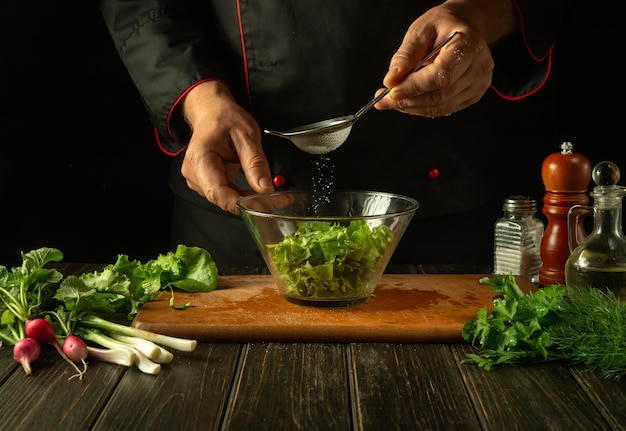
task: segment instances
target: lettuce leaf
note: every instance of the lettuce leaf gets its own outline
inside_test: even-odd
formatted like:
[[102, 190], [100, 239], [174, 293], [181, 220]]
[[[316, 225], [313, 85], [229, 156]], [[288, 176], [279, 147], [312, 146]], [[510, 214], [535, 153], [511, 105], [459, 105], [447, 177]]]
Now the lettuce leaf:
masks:
[[218, 276], [217, 267], [209, 252], [201, 248], [178, 245], [176, 252], [169, 252], [145, 263], [135, 260], [129, 260], [128, 256], [121, 254], [115, 263], [107, 265], [103, 270], [75, 276], [70, 276], [63, 280], [56, 294], [57, 299], [63, 301], [67, 309], [79, 314], [83, 312], [102, 313], [126, 312], [131, 319], [145, 302], [155, 299], [163, 289], [172, 286], [190, 292], [208, 292], [217, 288]]
[[268, 246], [273, 263], [280, 274], [281, 281], [288, 286], [287, 295], [295, 296], [338, 297], [349, 297], [354, 296], [367, 287], [372, 274], [381, 270], [379, 263], [393, 240], [393, 234], [388, 226], [380, 225], [371, 229], [364, 220], [353, 220], [347, 226], [336, 223], [320, 221], [309, 221], [299, 223], [297, 231], [283, 239], [280, 243]]

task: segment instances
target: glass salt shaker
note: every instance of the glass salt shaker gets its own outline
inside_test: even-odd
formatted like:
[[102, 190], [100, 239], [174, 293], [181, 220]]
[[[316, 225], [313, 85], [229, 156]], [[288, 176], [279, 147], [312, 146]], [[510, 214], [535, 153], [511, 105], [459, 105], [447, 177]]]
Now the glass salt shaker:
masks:
[[539, 281], [539, 270], [542, 264], [540, 251], [542, 238], [544, 231], [544, 223], [536, 217], [537, 205], [537, 200], [527, 196], [515, 195], [504, 199], [503, 209], [504, 213], [503, 217], [497, 220], [495, 224], [494, 249], [494, 273], [507, 275], [511, 274], [525, 276], [529, 278], [536, 285]]

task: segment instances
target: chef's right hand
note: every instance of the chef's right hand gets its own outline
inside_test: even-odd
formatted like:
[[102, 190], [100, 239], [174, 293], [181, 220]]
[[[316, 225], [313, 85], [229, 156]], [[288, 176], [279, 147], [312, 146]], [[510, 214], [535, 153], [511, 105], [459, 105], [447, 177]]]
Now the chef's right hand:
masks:
[[[389, 71], [384, 78], [383, 84], [392, 91], [374, 106], [378, 109], [385, 110], [394, 109], [407, 114], [434, 117], [452, 114], [476, 103], [482, 98], [492, 83], [492, 76], [495, 65], [490, 48], [510, 36], [519, 29], [519, 17], [513, 2], [498, 0], [448, 0], [430, 9], [416, 19], [409, 28], [400, 46], [390, 61]], [[437, 54], [432, 63], [415, 73], [411, 73], [429, 49], [454, 31], [458, 34]]]
[[261, 131], [256, 121], [247, 111], [237, 104], [226, 85], [220, 81], [207, 81], [196, 86], [187, 94], [183, 103], [184, 116], [193, 131], [184, 156], [181, 172], [190, 188], [224, 210], [238, 215], [236, 203], [239, 198], [252, 192], [237, 188], [234, 179], [240, 167], [250, 187], [257, 193], [270, 193], [274, 190], [269, 165], [261, 146]]

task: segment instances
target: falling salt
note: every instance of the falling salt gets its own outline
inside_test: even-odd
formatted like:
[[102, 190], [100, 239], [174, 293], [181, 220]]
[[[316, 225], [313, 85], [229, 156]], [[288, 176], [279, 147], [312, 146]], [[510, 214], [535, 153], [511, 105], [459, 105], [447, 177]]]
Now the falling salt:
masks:
[[334, 164], [331, 163], [331, 158], [327, 156], [319, 156], [315, 161], [316, 171], [317, 169], [317, 175], [313, 180], [314, 201], [312, 205], [316, 211], [320, 204], [330, 202], [329, 192], [332, 188], [334, 184]]
[[321, 156], [315, 163], [317, 170], [317, 178], [313, 180], [315, 182], [313, 187], [314, 191], [319, 192], [325, 192], [331, 189], [334, 183], [334, 166], [331, 162], [331, 158], [326, 156]]

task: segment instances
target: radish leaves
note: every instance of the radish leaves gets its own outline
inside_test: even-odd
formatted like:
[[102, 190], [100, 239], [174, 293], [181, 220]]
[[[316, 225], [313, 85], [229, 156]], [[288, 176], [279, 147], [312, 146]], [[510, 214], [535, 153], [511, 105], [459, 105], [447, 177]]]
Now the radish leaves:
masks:
[[[58, 249], [44, 247], [22, 254], [23, 265], [10, 269], [0, 264], [0, 343], [14, 346], [15, 360], [21, 363], [27, 375], [32, 372], [31, 365], [39, 356], [39, 343], [47, 342], [53, 345], [65, 359], [75, 367], [80, 378], [86, 369], [85, 357], [88, 353], [87, 345], [69, 360], [57, 340], [65, 341], [66, 348], [82, 348], [81, 340], [72, 338], [85, 320], [98, 325], [109, 322], [97, 316], [125, 313], [130, 321], [145, 302], [155, 299], [162, 289], [175, 287], [191, 292], [206, 292], [216, 289], [218, 279], [217, 268], [209, 253], [201, 248], [179, 245], [176, 251], [167, 253], [145, 263], [130, 260], [126, 255], [119, 255], [117, 261], [100, 271], [64, 278], [56, 269], [44, 268], [49, 262], [61, 262], [63, 255]], [[47, 319], [54, 320], [49, 332], [31, 339], [29, 333], [34, 330], [33, 323], [50, 323]], [[157, 367], [146, 358], [136, 363], [155, 374]], [[178, 339], [186, 350], [195, 348], [195, 340]], [[156, 342], [170, 341], [168, 337], [160, 338], [159, 334], [145, 333]], [[76, 359], [83, 361], [84, 369], [80, 370], [74, 363]], [[158, 360], [168, 362], [169, 355], [161, 353]], [[104, 327], [98, 329], [119, 332], [116, 328]], [[144, 355], [137, 352], [132, 362]], [[134, 333], [129, 326], [119, 325], [119, 328], [125, 328]], [[98, 351], [101, 357], [110, 357]]]

